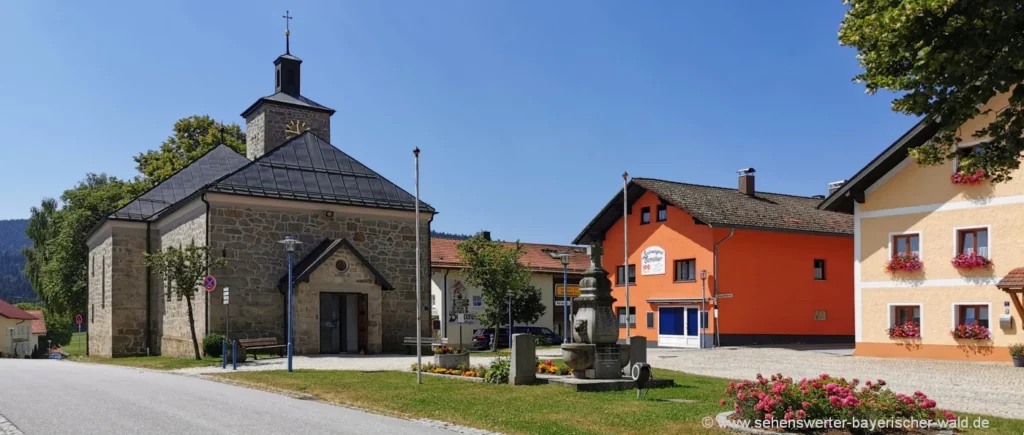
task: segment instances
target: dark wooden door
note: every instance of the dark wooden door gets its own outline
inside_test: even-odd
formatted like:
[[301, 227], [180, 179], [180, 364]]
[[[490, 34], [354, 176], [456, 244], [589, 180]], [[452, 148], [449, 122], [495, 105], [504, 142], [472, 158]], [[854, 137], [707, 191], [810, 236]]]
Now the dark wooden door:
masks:
[[368, 295], [364, 294], [358, 294], [358, 348], [360, 352], [366, 352], [368, 337]]
[[335, 293], [320, 293], [320, 353], [340, 353], [342, 349], [342, 337], [341, 300], [340, 295]]

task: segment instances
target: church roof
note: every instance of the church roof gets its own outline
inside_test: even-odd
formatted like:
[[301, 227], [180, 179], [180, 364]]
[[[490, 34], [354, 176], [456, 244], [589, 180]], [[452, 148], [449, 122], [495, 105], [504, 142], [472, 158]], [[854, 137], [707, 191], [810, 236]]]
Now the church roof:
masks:
[[210, 183], [243, 167], [248, 164], [249, 160], [226, 145], [218, 145], [191, 164], [183, 168], [167, 179], [152, 188], [112, 214], [110, 218], [130, 220], [155, 220], [165, 211], [177, 203], [189, 197]]
[[258, 107], [262, 102], [270, 102], [301, 107], [309, 109], [322, 111], [331, 114], [335, 113], [335, 110], [322, 105], [308, 98], [301, 95], [291, 95], [284, 92], [279, 92], [259, 99], [241, 113], [241, 117], [247, 117], [247, 115]]
[[[414, 210], [415, 204], [414, 196], [311, 132], [306, 131], [226, 177], [210, 185], [207, 191], [250, 196], [297, 200], [398, 210]], [[420, 211], [435, 212], [432, 207], [420, 200]]]
[[[383, 275], [355, 246], [352, 242], [345, 238], [339, 239], [325, 239], [297, 263], [293, 268], [293, 276], [292, 283], [296, 284], [301, 281], [308, 282], [311, 274], [334, 254], [342, 245], [352, 252], [355, 256], [374, 276], [377, 284], [385, 290], [393, 290], [394, 287]], [[279, 279], [279, 291], [284, 294], [287, 289], [288, 275], [286, 274]]]

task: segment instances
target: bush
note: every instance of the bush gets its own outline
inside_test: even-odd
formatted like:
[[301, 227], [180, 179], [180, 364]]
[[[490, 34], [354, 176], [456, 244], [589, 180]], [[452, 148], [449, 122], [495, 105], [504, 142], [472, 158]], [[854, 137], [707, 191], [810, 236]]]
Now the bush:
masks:
[[[825, 374], [813, 379], [803, 379], [796, 383], [790, 378], [777, 374], [768, 379], [759, 374], [755, 381], [745, 380], [739, 383], [731, 382], [725, 392], [733, 402], [736, 418], [754, 420], [845, 420], [851, 428], [854, 420], [928, 420], [935, 421], [937, 417], [952, 421], [955, 417], [951, 412], [935, 408], [936, 402], [919, 391], [909, 395], [893, 392], [885, 387], [885, 381], [866, 382], [862, 388], [857, 378], [849, 382], [842, 378], [835, 378]], [[722, 399], [721, 404], [726, 406], [727, 400]]]
[[487, 370], [484, 377], [487, 383], [500, 384], [509, 382], [510, 370], [510, 358], [504, 357], [496, 357], [489, 368]]
[[224, 336], [219, 334], [210, 334], [203, 338], [202, 345], [203, 353], [209, 357], [222, 357], [222, 347], [225, 340]]

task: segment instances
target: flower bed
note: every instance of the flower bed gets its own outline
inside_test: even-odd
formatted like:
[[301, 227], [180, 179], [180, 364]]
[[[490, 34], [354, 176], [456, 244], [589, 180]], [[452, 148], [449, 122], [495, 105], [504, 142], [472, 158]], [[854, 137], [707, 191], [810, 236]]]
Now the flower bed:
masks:
[[951, 334], [955, 339], [990, 340], [991, 336], [990, 330], [986, 327], [973, 324], [966, 324], [964, 325], [960, 325], [951, 330]]
[[[422, 371], [426, 373], [430, 373], [457, 376], [464, 377], [483, 378], [487, 370], [483, 366], [473, 367], [466, 365], [460, 366], [456, 368], [446, 368], [428, 363], [423, 365]], [[411, 371], [417, 371], [417, 366], [415, 363], [411, 365]]]
[[[725, 392], [732, 401], [734, 412], [733, 418], [751, 421], [760, 420], [844, 420], [851, 428], [854, 420], [930, 420], [943, 419], [947, 421], [955, 420], [955, 416], [948, 411], [937, 409], [935, 401], [918, 391], [910, 395], [895, 393], [885, 387], [885, 381], [879, 380], [874, 383], [868, 380], [862, 387], [857, 379], [848, 382], [843, 378], [837, 378], [824, 374], [812, 379], [805, 378], [797, 382], [780, 374], [765, 378], [759, 373], [754, 381], [730, 382]], [[722, 399], [719, 404], [727, 406], [727, 399]]]
[[913, 272], [921, 270], [923, 268], [923, 264], [919, 257], [916, 253], [911, 253], [907, 254], [895, 254], [886, 265], [885, 270], [890, 273], [905, 272]]
[[920, 325], [912, 321], [901, 324], [887, 329], [887, 332], [890, 338], [920, 338], [921, 336]]
[[954, 173], [951, 177], [951, 182], [954, 184], [967, 185], [971, 185], [978, 184], [982, 182], [987, 178], [987, 174], [984, 170], [980, 170], [972, 174], [966, 174], [962, 172], [958, 172]]
[[572, 369], [566, 366], [561, 366], [554, 364], [552, 360], [548, 359], [543, 362], [537, 361], [537, 373], [540, 374], [565, 375], [572, 375]]
[[952, 264], [955, 268], [968, 270], [978, 268], [990, 268], [993, 264], [993, 262], [985, 257], [972, 252], [970, 253], [961, 253], [954, 257], [951, 261]]

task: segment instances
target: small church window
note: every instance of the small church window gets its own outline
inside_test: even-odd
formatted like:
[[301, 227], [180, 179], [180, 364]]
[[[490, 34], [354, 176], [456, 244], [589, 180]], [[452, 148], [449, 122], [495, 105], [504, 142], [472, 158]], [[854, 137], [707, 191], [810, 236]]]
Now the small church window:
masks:
[[276, 88], [279, 89], [280, 89], [281, 85], [281, 72], [279, 68], [276, 72]]
[[336, 269], [340, 272], [345, 272], [348, 270], [349, 266], [347, 262], [343, 259], [340, 259], [336, 261], [335, 265]]

